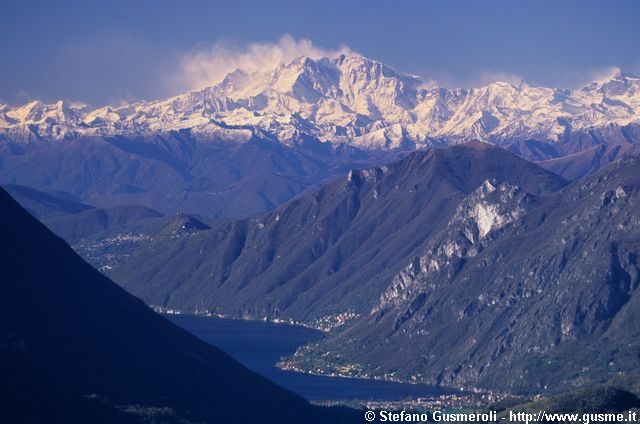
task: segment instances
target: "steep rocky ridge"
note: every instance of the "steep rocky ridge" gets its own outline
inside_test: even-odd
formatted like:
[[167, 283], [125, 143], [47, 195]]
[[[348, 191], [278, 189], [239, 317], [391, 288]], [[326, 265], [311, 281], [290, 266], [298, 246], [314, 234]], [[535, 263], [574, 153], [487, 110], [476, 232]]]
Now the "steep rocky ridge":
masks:
[[120, 284], [150, 304], [186, 310], [253, 318], [291, 319], [312, 324], [320, 320], [341, 322], [345, 317], [369, 311], [393, 275], [401, 270], [453, 216], [459, 203], [486, 180], [514, 185], [531, 194], [548, 194], [563, 186], [564, 180], [503, 150], [485, 143], [472, 143], [414, 153], [393, 164], [356, 171], [314, 192], [296, 199], [271, 213], [244, 220], [231, 220], [179, 239], [155, 238], [140, 248], [125, 262], [110, 274]]
[[577, 181], [556, 193], [538, 200], [539, 204], [519, 219], [491, 231], [478, 243], [467, 229], [473, 220], [452, 221], [449, 228], [433, 239], [433, 243], [394, 279], [376, 307], [356, 320], [349, 328], [319, 344], [301, 350], [290, 366], [308, 369], [332, 369], [332, 363], [352, 366], [356, 373], [458, 386], [462, 385], [522, 391], [560, 390], [569, 386], [607, 380], [616, 374], [640, 368], [640, 345], [638, 341], [639, 268], [638, 263], [640, 220], [638, 216], [640, 161], [632, 159], [612, 164], [593, 176]]

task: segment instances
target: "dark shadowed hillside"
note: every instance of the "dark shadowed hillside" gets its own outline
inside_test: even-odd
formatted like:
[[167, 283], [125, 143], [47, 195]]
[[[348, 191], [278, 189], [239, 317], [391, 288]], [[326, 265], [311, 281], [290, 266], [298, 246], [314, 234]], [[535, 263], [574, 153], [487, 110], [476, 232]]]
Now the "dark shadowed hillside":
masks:
[[[573, 414], [577, 413], [581, 415], [586, 413], [615, 414], [622, 413], [623, 420], [617, 420], [616, 423], [631, 422], [636, 422], [640, 411], [640, 389], [639, 385], [640, 379], [640, 371], [619, 375], [604, 384], [600, 384], [577, 389], [570, 392], [548, 397], [533, 401], [518, 403], [507, 408], [506, 405], [491, 405], [489, 409], [499, 411], [498, 419], [507, 419], [509, 411], [518, 412], [526, 412], [532, 414], [538, 414], [540, 410], [552, 414], [556, 413]], [[630, 420], [629, 411], [636, 413], [636, 420]]]
[[13, 184], [7, 184], [2, 187], [12, 195], [24, 208], [37, 218], [42, 221], [64, 217], [93, 209], [93, 207], [74, 200], [63, 199], [44, 192], [27, 187]]
[[139, 300], [130, 295], [89, 266], [64, 243], [18, 205], [4, 190], [0, 190], [0, 374], [0, 421], [7, 423], [70, 423], [80, 422], [103, 423], [153, 422], [172, 423], [254, 423], [335, 422], [344, 422], [341, 412], [312, 407], [299, 397], [278, 387], [240, 365], [225, 354], [190, 335], [151, 311]]
[[6, 190], [28, 211], [59, 236], [66, 240], [81, 257], [100, 270], [107, 270], [127, 257], [134, 249], [164, 222], [164, 217], [161, 213], [145, 207], [133, 205], [125, 205], [106, 208], [98, 208], [27, 187], [14, 185], [5, 185]]
[[108, 208], [96, 208], [76, 214], [63, 216], [58, 218], [44, 220], [44, 223], [56, 233], [67, 241], [72, 243], [90, 236], [95, 236], [101, 233], [114, 234], [124, 229], [131, 231], [138, 229], [149, 231], [159, 225], [163, 215], [156, 211], [145, 207], [131, 205]]

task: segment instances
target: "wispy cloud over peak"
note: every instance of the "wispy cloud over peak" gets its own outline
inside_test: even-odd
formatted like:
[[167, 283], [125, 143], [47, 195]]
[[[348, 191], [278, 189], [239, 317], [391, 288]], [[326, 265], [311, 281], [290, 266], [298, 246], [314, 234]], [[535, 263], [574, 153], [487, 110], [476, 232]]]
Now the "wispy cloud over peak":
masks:
[[356, 54], [345, 45], [333, 50], [317, 47], [310, 39], [296, 39], [290, 35], [284, 35], [276, 42], [255, 42], [245, 45], [240, 45], [227, 41], [219, 41], [212, 44], [201, 46], [181, 56], [179, 70], [171, 79], [171, 84], [177, 89], [199, 89], [219, 83], [229, 73], [239, 69], [249, 74], [274, 68], [280, 64], [287, 63], [302, 55], [315, 59], [323, 57], [333, 58], [343, 54]]

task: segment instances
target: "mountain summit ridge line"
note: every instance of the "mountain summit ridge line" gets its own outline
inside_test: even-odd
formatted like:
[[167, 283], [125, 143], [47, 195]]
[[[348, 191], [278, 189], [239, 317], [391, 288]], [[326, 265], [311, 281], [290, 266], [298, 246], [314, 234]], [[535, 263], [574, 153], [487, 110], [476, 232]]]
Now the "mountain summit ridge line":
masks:
[[623, 126], [640, 122], [640, 78], [617, 70], [603, 80], [595, 81], [577, 90], [537, 87], [522, 83], [495, 82], [480, 88], [452, 89], [426, 85], [418, 77], [397, 71], [385, 64], [356, 55], [341, 55], [335, 58], [312, 59], [304, 56], [271, 69], [249, 73], [239, 69], [230, 73], [218, 84], [165, 99], [92, 109], [61, 101], [51, 105], [36, 101], [17, 107], [0, 104], [0, 137], [15, 141], [58, 140], [88, 136], [124, 136], [161, 134], [176, 131], [188, 131], [200, 139], [225, 139], [245, 142], [256, 137], [275, 138], [287, 145], [306, 135], [322, 141], [345, 143], [367, 149], [391, 149], [420, 147], [474, 139], [488, 142], [538, 140], [557, 143], [570, 134], [610, 125]]

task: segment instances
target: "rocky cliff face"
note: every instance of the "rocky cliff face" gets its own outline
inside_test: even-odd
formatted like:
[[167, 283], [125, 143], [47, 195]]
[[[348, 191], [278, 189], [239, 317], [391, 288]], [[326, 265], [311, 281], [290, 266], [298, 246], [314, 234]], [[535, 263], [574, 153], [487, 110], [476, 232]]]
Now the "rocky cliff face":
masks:
[[[486, 180], [459, 204], [454, 215], [447, 225], [447, 228], [429, 242], [425, 252], [415, 257], [409, 265], [395, 277], [390, 286], [381, 295], [380, 302], [373, 310], [373, 312], [393, 306], [399, 306], [414, 299], [422, 290], [422, 286], [427, 285], [430, 277], [449, 267], [455, 262], [463, 259], [475, 257], [491, 240], [490, 233], [520, 218], [537, 204], [537, 198], [508, 183], [499, 183], [494, 180]], [[412, 315], [409, 309], [407, 314]]]
[[637, 256], [640, 249], [639, 181], [640, 161], [632, 160], [614, 164], [592, 177], [579, 181], [542, 200], [521, 195], [513, 188], [496, 189], [493, 193], [514, 193], [509, 196], [499, 195], [494, 207], [492, 223], [503, 222], [482, 235], [475, 210], [487, 200], [478, 202], [478, 196], [487, 191], [486, 183], [459, 206], [457, 216], [426, 250], [393, 279], [377, 306], [342, 332], [317, 345], [302, 349], [289, 367], [332, 369], [332, 365], [350, 366], [360, 374], [457, 386], [464, 385], [524, 391], [557, 390], [565, 386], [606, 379], [620, 371], [628, 371], [640, 366], [640, 345], [638, 341], [639, 270]]

